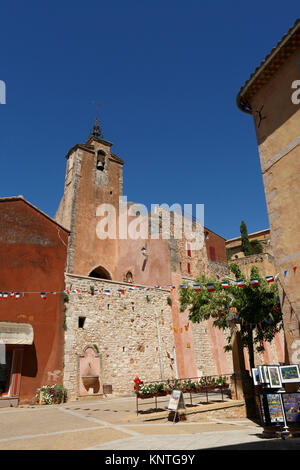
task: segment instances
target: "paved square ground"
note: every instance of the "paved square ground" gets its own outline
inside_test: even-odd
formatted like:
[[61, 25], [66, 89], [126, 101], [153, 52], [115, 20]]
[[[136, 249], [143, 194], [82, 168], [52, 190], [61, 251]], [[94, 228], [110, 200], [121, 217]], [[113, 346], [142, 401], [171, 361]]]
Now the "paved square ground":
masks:
[[164, 411], [160, 413], [161, 420], [156, 421], [158, 413], [137, 416], [135, 397], [117, 398], [110, 397], [97, 400], [71, 402], [61, 405], [30, 406], [26, 407], [0, 409], [0, 450], [79, 450], [83, 449], [100, 450], [175, 450], [208, 449], [237, 449], [241, 448], [252, 449], [300, 449], [300, 439], [292, 438], [284, 441], [280, 439], [262, 439], [262, 428], [254, 422], [245, 418], [241, 419], [221, 419], [204, 417], [200, 414], [193, 416], [193, 421], [178, 422], [174, 424], [167, 420], [168, 411]]

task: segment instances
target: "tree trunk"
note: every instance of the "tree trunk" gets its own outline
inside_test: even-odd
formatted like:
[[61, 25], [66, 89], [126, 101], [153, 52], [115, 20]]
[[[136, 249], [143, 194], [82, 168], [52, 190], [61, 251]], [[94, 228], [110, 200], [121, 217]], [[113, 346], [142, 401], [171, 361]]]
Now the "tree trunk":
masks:
[[254, 354], [253, 337], [252, 329], [249, 326], [247, 329], [248, 340], [247, 343], [248, 347], [249, 357], [250, 369], [255, 368]]

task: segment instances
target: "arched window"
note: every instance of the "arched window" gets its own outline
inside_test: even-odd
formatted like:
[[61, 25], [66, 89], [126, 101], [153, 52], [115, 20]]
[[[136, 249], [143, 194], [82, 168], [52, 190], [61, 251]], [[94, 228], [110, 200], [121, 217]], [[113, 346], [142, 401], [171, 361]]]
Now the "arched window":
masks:
[[131, 271], [128, 271], [125, 276], [125, 281], [129, 283], [132, 283], [133, 281], [133, 276]]
[[97, 151], [97, 162], [96, 166], [97, 170], [102, 171], [105, 169], [105, 161], [106, 153], [102, 150], [101, 149]]
[[106, 279], [110, 280], [112, 279], [110, 274], [104, 267], [100, 266], [90, 272], [89, 277], [97, 278], [102, 279]]

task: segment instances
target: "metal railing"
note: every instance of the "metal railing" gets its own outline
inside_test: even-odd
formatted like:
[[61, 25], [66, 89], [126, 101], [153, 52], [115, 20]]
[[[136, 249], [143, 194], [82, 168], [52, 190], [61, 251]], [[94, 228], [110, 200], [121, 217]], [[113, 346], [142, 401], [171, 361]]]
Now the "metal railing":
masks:
[[[164, 384], [169, 388], [169, 392], [158, 392], [146, 397], [140, 398], [137, 392], [136, 397], [136, 407], [137, 415], [140, 413], [148, 413], [166, 410], [168, 406], [164, 406], [164, 409], [159, 408], [159, 404], [168, 403], [172, 390], [182, 390], [183, 394], [189, 395], [190, 404], [186, 406], [196, 406], [203, 403], [203, 396], [206, 400], [205, 403], [209, 404], [209, 397], [214, 397], [216, 401], [224, 402], [224, 395], [230, 399], [232, 394], [232, 386], [234, 389], [235, 395], [237, 395], [237, 387], [235, 375], [231, 374], [218, 374], [220, 375], [215, 375], [196, 377], [191, 377], [178, 379], [160, 380], [146, 382], [142, 382], [143, 385], [156, 384]], [[209, 382], [209, 380], [221, 377], [219, 376], [226, 377], [226, 383], [228, 384], [228, 388], [223, 388], [216, 383], [211, 385], [211, 389], [205, 389], [205, 385], [201, 386], [199, 382], [200, 380]], [[184, 386], [188, 381], [195, 382], [199, 384], [199, 389], [194, 391], [190, 390], [186, 391]], [[148, 406], [148, 411], [140, 411], [141, 404]], [[216, 400], [216, 398], [221, 395], [221, 400]], [[149, 409], [149, 405], [154, 405], [155, 406]], [[200, 397], [200, 402], [195, 403]], [[152, 399], [155, 401], [148, 401]]]

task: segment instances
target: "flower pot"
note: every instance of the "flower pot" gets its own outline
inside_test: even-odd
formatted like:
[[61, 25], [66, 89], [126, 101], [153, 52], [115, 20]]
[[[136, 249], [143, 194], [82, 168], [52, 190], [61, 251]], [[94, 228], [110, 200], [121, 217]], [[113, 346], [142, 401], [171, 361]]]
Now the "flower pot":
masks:
[[217, 388], [220, 389], [228, 389], [229, 388], [229, 384], [224, 384], [222, 385], [218, 385]]
[[214, 390], [217, 387], [214, 385], [207, 385], [205, 386], [201, 386], [200, 389], [201, 392], [205, 391], [205, 392]]
[[154, 396], [154, 394], [138, 394], [138, 398], [142, 399], [153, 398]]
[[165, 396], [167, 395], [167, 392], [165, 391], [161, 391], [163, 392], [158, 392], [154, 393], [155, 398], [156, 397]]

